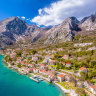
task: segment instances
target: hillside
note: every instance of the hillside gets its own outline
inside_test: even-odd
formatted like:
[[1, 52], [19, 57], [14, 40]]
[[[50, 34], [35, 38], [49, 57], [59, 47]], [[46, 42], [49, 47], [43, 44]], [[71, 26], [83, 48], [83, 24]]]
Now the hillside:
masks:
[[[93, 14], [93, 15], [86, 17], [85, 17], [80, 21], [76, 19], [78, 18], [74, 17], [69, 17], [66, 19], [60, 24], [59, 25], [47, 28], [41, 28], [35, 25], [29, 25], [24, 21], [17, 17], [11, 17], [4, 20], [0, 21], [0, 48], [3, 49], [4, 49], [9, 46], [12, 47], [9, 45], [14, 45], [15, 47], [15, 45], [19, 46], [23, 45], [24, 46], [29, 46], [30, 44], [30, 47], [35, 46], [33, 45], [37, 46], [42, 44], [44, 46], [51, 44], [53, 45], [61, 43], [68, 42], [74, 40], [74, 38], [78, 35], [86, 36], [90, 34], [90, 35], [93, 34], [95, 34], [96, 28], [96, 14]], [[91, 32], [91, 34], [89, 33]]]

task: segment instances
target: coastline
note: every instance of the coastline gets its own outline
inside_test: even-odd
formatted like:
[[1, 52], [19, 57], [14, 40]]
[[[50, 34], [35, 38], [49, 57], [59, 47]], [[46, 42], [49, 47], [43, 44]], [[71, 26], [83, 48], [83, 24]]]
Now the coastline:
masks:
[[[29, 79], [29, 77], [21, 74], [15, 70], [11, 70], [13, 69], [7, 67], [5, 62], [4, 64], [1, 60], [3, 60], [3, 56], [0, 56], [0, 82], [1, 80], [0, 84], [2, 88], [2, 90], [0, 92], [1, 95], [0, 96], [39, 96], [40, 93], [40, 96], [63, 96], [63, 93], [60, 88], [58, 90], [58, 87], [50, 84], [44, 81], [39, 83], [34, 82], [33, 80]], [[44, 88], [46, 88], [45, 92], [43, 92]], [[3, 94], [4, 91], [3, 90], [7, 91]], [[8, 86], [6, 89], [7, 84]], [[26, 93], [25, 91], [26, 88]], [[56, 94], [55, 92], [56, 90]], [[65, 94], [64, 96], [66, 96]], [[16, 90], [18, 91], [15, 91]]]
[[75, 92], [75, 91], [70, 89], [66, 89], [59, 84], [57, 83], [53, 83], [60, 88], [63, 92], [63, 93], [68, 94], [71, 96], [78, 96]]
[[[63, 96], [65, 94], [69, 94], [72, 96], [78, 96], [74, 94], [76, 93], [72, 94], [71, 95], [70, 92], [70, 90], [66, 89], [59, 84], [54, 82], [53, 83], [54, 85], [60, 88], [60, 89], [63, 93]], [[10, 68], [11, 67], [5, 66], [7, 67], [11, 69], [12, 70], [16, 70], [17, 73], [18, 71], [18, 73], [26, 76], [32, 80], [29, 76], [21, 73], [17, 70], [15, 69]], [[47, 80], [48, 79], [42, 76], [42, 77], [46, 79], [42, 80], [48, 83], [50, 82]], [[33, 76], [35, 76], [34, 73]], [[32, 76], [31, 75], [31, 77], [32, 77]], [[34, 80], [33, 79], [33, 81], [34, 81]]]
[[[55, 82], [53, 82], [54, 85], [60, 88], [60, 89], [63, 93], [63, 95], [66, 94], [68, 96], [69, 93], [69, 96], [79, 96], [73, 91], [75, 90], [67, 89], [66, 89], [59, 84]], [[12, 70], [14, 70], [20, 74], [24, 75], [31, 79], [32, 80], [27, 74], [24, 74], [19, 71], [18, 70], [7, 66], [7, 61], [6, 63], [4, 59], [1, 61], [4, 62], [6, 65], [5, 66]], [[48, 79], [42, 76], [44, 80], [42, 80], [46, 82], [49, 83]], [[31, 77], [33, 77], [36, 76], [32, 73]], [[3, 57], [4, 55], [3, 53], [3, 55], [1, 54]], [[32, 75], [33, 75], [34, 76], [32, 76]], [[33, 79], [33, 81], [34, 81], [34, 80]]]
[[[66, 89], [59, 85], [58, 83], [53, 83], [56, 86], [59, 87], [63, 94], [64, 96], [65, 94], [70, 94], [71, 93], [66, 90]], [[11, 69], [11, 70], [13, 70], [19, 73], [19, 74], [27, 76], [28, 78], [30, 78], [28, 75], [25, 75], [26, 74], [20, 73], [18, 70], [14, 69], [7, 66], [7, 62], [6, 63], [4, 59], [2, 61], [7, 68]], [[47, 78], [44, 77], [45, 79], [43, 81], [45, 81], [45, 82], [50, 83], [48, 82]], [[0, 54], [1, 55], [4, 56], [4, 54], [3, 55], [2, 54]], [[33, 74], [33, 76], [36, 76]], [[43, 76], [42, 77], [43, 77]], [[32, 79], [31, 80], [32, 80]], [[34, 81], [34, 80], [33, 80]], [[75, 96], [75, 95], [74, 95]]]

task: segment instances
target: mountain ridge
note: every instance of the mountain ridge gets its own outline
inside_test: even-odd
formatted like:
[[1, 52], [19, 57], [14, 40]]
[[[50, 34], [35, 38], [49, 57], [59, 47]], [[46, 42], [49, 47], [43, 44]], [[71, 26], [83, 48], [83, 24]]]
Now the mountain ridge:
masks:
[[23, 20], [22, 20], [18, 17], [12, 17], [5, 19], [1, 21], [0, 22], [0, 48], [2, 49], [6, 48], [7, 45], [12, 45], [17, 42], [18, 44], [18, 41], [26, 42], [29, 41], [28, 43], [33, 44], [35, 42], [37, 42], [38, 45], [38, 41], [43, 43], [44, 44], [56, 44], [65, 42], [73, 40], [76, 35], [81, 32], [86, 31], [91, 31], [96, 30], [96, 14], [93, 14], [93, 15], [86, 17], [85, 17], [80, 21], [75, 17], [69, 17], [62, 22], [61, 24], [54, 26], [50, 28], [51, 27], [47, 28], [42, 28], [35, 25], [30, 25]]

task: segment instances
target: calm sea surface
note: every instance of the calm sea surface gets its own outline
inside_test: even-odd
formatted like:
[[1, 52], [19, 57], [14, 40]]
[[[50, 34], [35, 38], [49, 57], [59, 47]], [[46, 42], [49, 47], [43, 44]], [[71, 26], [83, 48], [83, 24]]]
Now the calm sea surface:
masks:
[[39, 83], [37, 83], [28, 78], [27, 76], [21, 75], [18, 73], [14, 71], [13, 71], [10, 69], [4, 66], [4, 62], [3, 64], [2, 59], [4, 58], [1, 54], [0, 56], [0, 96], [65, 96], [62, 92], [58, 87], [53, 85], [46, 82], [43, 82], [43, 81]]

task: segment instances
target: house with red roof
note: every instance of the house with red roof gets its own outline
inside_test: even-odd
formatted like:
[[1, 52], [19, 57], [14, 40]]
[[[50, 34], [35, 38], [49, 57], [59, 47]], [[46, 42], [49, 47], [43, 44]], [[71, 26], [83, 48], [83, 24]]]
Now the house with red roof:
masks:
[[56, 65], [55, 60], [51, 60], [49, 61], [50, 65]]
[[64, 81], [64, 75], [62, 74], [58, 75], [57, 77], [60, 82]]
[[64, 55], [62, 58], [66, 60], [70, 59], [69, 58], [69, 55]]
[[87, 68], [83, 67], [82, 66], [79, 70], [79, 72], [84, 71], [82, 72], [86, 73], [88, 72]]
[[38, 61], [38, 57], [37, 56], [33, 56], [32, 59], [34, 61]]
[[22, 64], [25, 64], [25, 62], [23, 61], [19, 62]]
[[94, 94], [96, 95], [96, 85], [92, 85], [91, 83], [90, 87], [90, 91]]
[[54, 50], [52, 50], [52, 53], [56, 53], [56, 51]]
[[96, 95], [96, 85], [94, 85], [89, 81], [85, 81], [84, 84], [85, 87], [95, 95]]
[[45, 64], [40, 64], [40, 69], [44, 69], [46, 67]]
[[26, 64], [30, 67], [33, 67], [35, 65], [31, 64]]
[[56, 79], [55, 74], [51, 73], [49, 75], [48, 73], [48, 78], [50, 82], [54, 81], [55, 77]]
[[32, 68], [23, 67], [21, 68], [23, 72], [27, 74], [28, 72], [29, 74], [32, 70]]
[[70, 61], [69, 63], [68, 61], [66, 64], [66, 67], [70, 67], [71, 65]]
[[54, 58], [56, 56], [53, 54], [52, 53], [51, 58]]
[[63, 48], [58, 48], [57, 51], [63, 51]]
[[48, 71], [45, 70], [41, 70], [38, 72], [44, 75], [48, 75]]
[[21, 60], [22, 58], [21, 57], [17, 57], [17, 60]]

